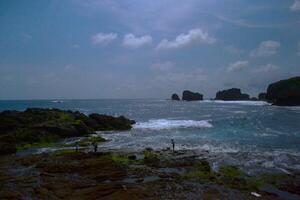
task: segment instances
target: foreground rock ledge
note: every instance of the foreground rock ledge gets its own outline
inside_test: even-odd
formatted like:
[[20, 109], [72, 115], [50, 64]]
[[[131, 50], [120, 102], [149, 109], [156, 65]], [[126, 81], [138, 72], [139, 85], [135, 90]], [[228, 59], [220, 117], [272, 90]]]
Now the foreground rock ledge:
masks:
[[252, 177], [247, 175], [237, 167], [233, 166], [221, 166], [217, 171], [213, 171], [208, 161], [199, 155], [192, 152], [180, 151], [173, 152], [169, 150], [159, 151], [147, 150], [133, 154], [119, 153], [91, 153], [78, 152], [72, 151], [58, 151], [51, 154], [32, 155], [20, 157], [10, 156], [0, 159], [0, 199], [120, 199], [124, 200], [143, 199], [218, 199], [256, 199], [250, 192], [255, 192], [262, 196], [258, 199], [271, 200], [283, 199], [275, 193], [261, 189], [265, 184], [277, 188], [273, 191], [285, 192], [291, 197], [299, 197], [300, 186], [299, 175], [272, 174]]
[[93, 134], [97, 131], [114, 130], [129, 130], [135, 122], [122, 116], [118, 117], [96, 114], [91, 114], [88, 116], [79, 112], [69, 111], [65, 111], [57, 109], [46, 109], [32, 108], [24, 111], [25, 112], [15, 111], [4, 111], [0, 113], [0, 155], [15, 153], [19, 147], [37, 143], [46, 143], [55, 142], [61, 139], [73, 137], [78, 137]]

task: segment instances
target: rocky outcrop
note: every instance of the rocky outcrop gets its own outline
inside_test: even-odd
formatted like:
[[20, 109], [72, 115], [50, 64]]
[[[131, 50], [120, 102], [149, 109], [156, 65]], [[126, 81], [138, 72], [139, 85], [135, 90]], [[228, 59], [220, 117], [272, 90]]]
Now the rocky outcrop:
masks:
[[112, 130], [129, 130], [135, 122], [122, 116], [118, 117], [114, 117], [105, 115], [93, 114], [87, 116], [79, 112], [65, 111], [57, 109], [28, 109], [23, 112], [15, 111], [4, 111], [0, 113], [0, 154], [14, 153], [16, 151], [16, 147], [19, 147], [30, 144], [54, 142], [60, 139], [83, 136], [95, 133], [95, 131]]
[[182, 95], [182, 100], [189, 101], [196, 101], [203, 100], [203, 95], [199, 93], [195, 93], [188, 90], [185, 90]]
[[241, 100], [249, 100], [250, 98], [248, 94], [242, 94], [240, 89], [236, 88], [232, 88], [230, 89], [217, 92], [216, 97], [215, 99], [218, 100], [230, 101]]
[[282, 106], [299, 106], [300, 104], [300, 77], [294, 77], [289, 79], [283, 80], [273, 83], [268, 86], [266, 98], [267, 100], [275, 105]]
[[258, 98], [260, 101], [266, 101], [266, 97], [267, 93], [259, 93]]
[[179, 101], [181, 99], [179, 97], [175, 92], [171, 97], [172, 100]]

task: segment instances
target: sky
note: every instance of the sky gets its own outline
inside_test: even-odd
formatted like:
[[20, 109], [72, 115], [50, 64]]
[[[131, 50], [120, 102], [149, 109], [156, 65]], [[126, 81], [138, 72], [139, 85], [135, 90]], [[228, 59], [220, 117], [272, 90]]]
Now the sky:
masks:
[[0, 99], [80, 99], [103, 98], [170, 98], [172, 93], [181, 94], [186, 89], [203, 93], [205, 98], [214, 98], [217, 91], [234, 87], [242, 88], [242, 92], [255, 96], [261, 92], [266, 91], [268, 84], [278, 80], [300, 75], [300, 0], [155, 0], [25, 0], [0, 0]]

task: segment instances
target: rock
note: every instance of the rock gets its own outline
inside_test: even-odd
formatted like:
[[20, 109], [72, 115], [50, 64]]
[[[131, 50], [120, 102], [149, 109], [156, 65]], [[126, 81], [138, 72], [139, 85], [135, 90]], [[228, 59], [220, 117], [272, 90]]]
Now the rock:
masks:
[[185, 90], [182, 95], [182, 100], [189, 101], [196, 101], [203, 100], [203, 95], [199, 93], [195, 93], [188, 90]]
[[79, 112], [67, 111], [56, 109], [44, 109], [33, 108], [23, 111], [25, 112], [13, 111], [6, 111], [0, 112], [0, 154], [4, 154], [15, 153], [16, 147], [21, 148], [30, 145], [40, 143], [48, 143], [55, 142], [61, 139], [73, 137], [77, 137], [86, 136], [94, 133], [99, 130], [128, 130], [132, 128], [132, 124], [135, 122], [122, 116], [118, 117], [114, 117], [105, 115], [94, 114], [87, 116]]
[[258, 101], [258, 98], [254, 97], [251, 97], [250, 100], [253, 101]]
[[13, 144], [6, 143], [2, 142], [0, 142], [0, 155], [2, 155], [13, 154], [17, 152], [16, 146]]
[[268, 86], [266, 98], [267, 100], [275, 105], [282, 106], [299, 106], [300, 104], [300, 77], [294, 77], [289, 79], [283, 80], [273, 83]]
[[230, 101], [241, 100], [249, 100], [250, 98], [248, 94], [242, 94], [240, 89], [236, 88], [233, 88], [229, 89], [217, 92], [216, 97], [215, 99], [218, 100]]
[[259, 93], [258, 98], [260, 101], [266, 101], [266, 97], [267, 93]]
[[179, 101], [180, 99], [178, 95], [174, 93], [171, 97], [172, 101], [173, 100]]
[[129, 155], [128, 158], [130, 160], [136, 160], [137, 159], [136, 155]]
[[128, 130], [132, 128], [132, 124], [133, 124], [136, 122], [128, 119], [123, 116], [118, 117], [114, 117], [106, 115], [102, 115], [94, 113], [94, 114], [89, 115], [89, 117], [97, 122], [96, 126], [93, 126], [94, 130], [100, 131], [107, 130]]

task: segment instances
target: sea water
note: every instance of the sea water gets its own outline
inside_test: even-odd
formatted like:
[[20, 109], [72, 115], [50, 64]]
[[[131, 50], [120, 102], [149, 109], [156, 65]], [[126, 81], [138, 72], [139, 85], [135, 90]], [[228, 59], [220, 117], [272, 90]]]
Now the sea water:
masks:
[[160, 149], [171, 147], [171, 139], [175, 140], [175, 149], [188, 149], [201, 152], [206, 151], [209, 155], [208, 159], [212, 162], [214, 167], [225, 164], [236, 165], [249, 170], [248, 171], [254, 173], [259, 170], [275, 170], [290, 173], [296, 170], [300, 170], [300, 107], [282, 107], [272, 106], [265, 102], [257, 101], [200, 101], [190, 102], [163, 100], [139, 99], [141, 100], [120, 100], [108, 99], [106, 100], [44, 100], [22, 101], [0, 101], [0, 110], [23, 110], [34, 107], [39, 108], [57, 108], [71, 110], [76, 110], [88, 114], [95, 112], [117, 116], [123, 115], [137, 122], [130, 131], [122, 132], [98, 133], [110, 141], [102, 144], [100, 148], [112, 150], [119, 150], [134, 151], [141, 150], [147, 147], [155, 149]]

